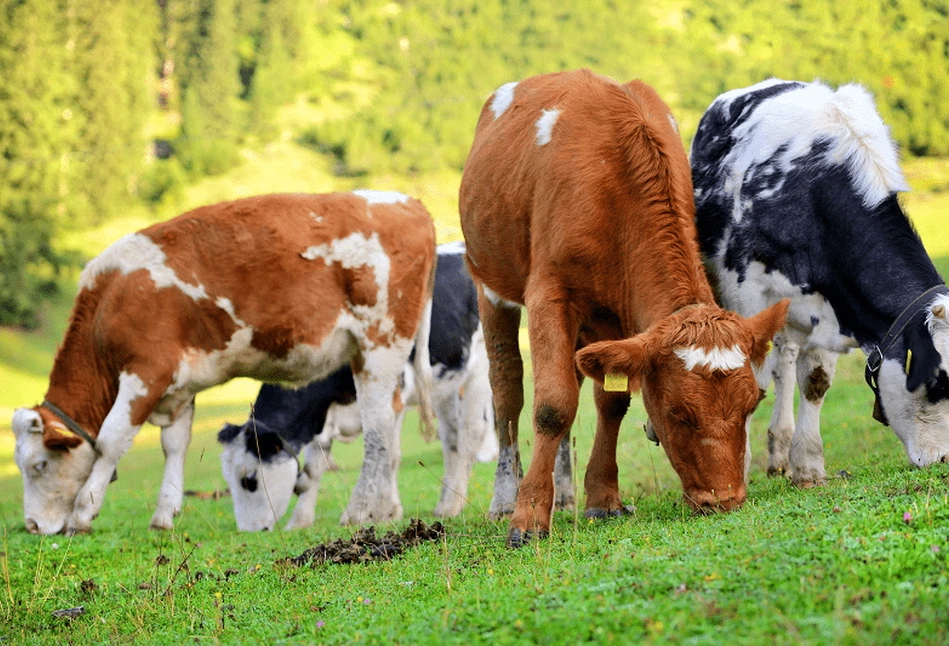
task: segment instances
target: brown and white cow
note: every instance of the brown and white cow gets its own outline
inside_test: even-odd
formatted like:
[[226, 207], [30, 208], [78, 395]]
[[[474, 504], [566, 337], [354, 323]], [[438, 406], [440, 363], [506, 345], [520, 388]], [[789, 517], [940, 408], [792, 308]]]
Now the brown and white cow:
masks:
[[182, 501], [183, 457], [190, 439], [195, 393], [238, 376], [303, 385], [351, 362], [364, 432], [366, 460], [341, 522], [350, 523], [381, 521], [402, 516], [395, 476], [399, 458], [394, 408], [400, 407], [398, 381], [416, 339], [416, 361], [425, 392], [430, 392], [431, 372], [427, 350], [436, 239], [431, 218], [420, 202], [395, 192], [360, 191], [323, 195], [290, 194], [261, 196], [203, 207], [121, 239], [88, 264], [81, 275], [78, 294], [66, 335], [55, 359], [44, 404], [14, 412], [15, 460], [24, 478], [24, 512], [27, 529], [33, 533], [88, 532], [118, 462], [146, 419], [159, 426], [167, 463], [151, 527], [169, 529]]
[[[501, 446], [492, 511], [513, 510], [507, 542], [514, 547], [549, 530], [554, 493], [552, 474], [559, 445], [575, 419], [579, 389], [576, 367], [593, 379], [598, 421], [592, 454], [585, 477], [586, 516], [597, 517], [624, 513], [617, 480], [616, 446], [619, 427], [630, 400], [629, 392], [642, 386], [644, 402], [658, 437], [682, 482], [686, 502], [696, 510], [734, 509], [746, 500], [746, 420], [760, 399], [752, 365], [764, 361], [772, 335], [785, 322], [786, 300], [748, 320], [716, 306], [697, 248], [689, 164], [669, 109], [649, 86], [637, 80], [624, 85], [583, 70], [543, 75], [503, 86], [488, 100], [481, 113], [460, 189], [460, 211], [470, 269], [479, 286], [479, 304], [489, 356], [498, 434]], [[534, 380], [533, 423], [536, 441], [529, 470], [517, 489], [517, 419], [523, 404], [522, 365], [517, 339], [521, 304], [526, 305]], [[620, 392], [603, 390], [606, 374], [629, 379]]]

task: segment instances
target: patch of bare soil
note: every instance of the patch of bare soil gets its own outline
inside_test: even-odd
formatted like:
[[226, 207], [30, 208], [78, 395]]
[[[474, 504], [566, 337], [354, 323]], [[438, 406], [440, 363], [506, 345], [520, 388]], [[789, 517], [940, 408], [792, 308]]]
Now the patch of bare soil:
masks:
[[446, 534], [444, 526], [437, 521], [429, 525], [419, 519], [412, 518], [406, 529], [400, 534], [390, 530], [381, 538], [376, 536], [374, 526], [358, 530], [351, 539], [339, 539], [307, 549], [298, 556], [281, 559], [276, 563], [297, 566], [311, 565], [311, 567], [325, 563], [346, 564], [389, 560], [406, 550], [423, 542], [432, 542], [442, 539]]

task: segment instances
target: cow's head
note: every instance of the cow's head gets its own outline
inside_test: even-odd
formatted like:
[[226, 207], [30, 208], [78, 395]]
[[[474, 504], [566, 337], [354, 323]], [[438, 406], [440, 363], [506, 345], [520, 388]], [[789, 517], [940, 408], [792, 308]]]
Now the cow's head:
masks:
[[903, 336], [905, 345], [910, 352], [904, 361], [886, 357], [882, 362], [877, 380], [879, 387], [879, 397], [886, 419], [902, 442], [912, 464], [923, 467], [933, 463], [949, 461], [949, 357], [949, 296], [939, 296], [927, 307], [925, 324], [908, 326]]
[[696, 511], [730, 510], [739, 507], [746, 498], [745, 475], [746, 421], [761, 399], [753, 368], [760, 366], [766, 357], [772, 337], [784, 324], [789, 302], [785, 300], [748, 319], [711, 305], [697, 305], [684, 308], [657, 323], [646, 331], [629, 339], [595, 343], [577, 352], [577, 364], [583, 373], [602, 383], [605, 374], [620, 373], [629, 377], [630, 391], [642, 386], [644, 403], [656, 435], [682, 482], [685, 500]]
[[231, 493], [237, 525], [240, 531], [271, 530], [288, 509], [300, 474], [297, 460], [277, 433], [262, 423], [250, 420], [241, 426], [226, 424], [218, 434], [218, 439], [224, 446], [221, 456], [222, 471]]
[[60, 420], [44, 407], [16, 409], [12, 419], [12, 427], [15, 437], [14, 459], [23, 476], [24, 488], [24, 519], [27, 530], [36, 534], [54, 534], [62, 532], [73, 510], [77, 494], [90, 475], [96, 458], [95, 452], [89, 444], [67, 430]]

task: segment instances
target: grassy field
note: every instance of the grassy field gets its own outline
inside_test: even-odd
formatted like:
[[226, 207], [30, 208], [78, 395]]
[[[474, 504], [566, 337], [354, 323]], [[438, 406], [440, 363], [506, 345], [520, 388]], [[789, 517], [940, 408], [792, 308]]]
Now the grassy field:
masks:
[[[188, 498], [173, 532], [149, 532], [163, 463], [157, 429], [146, 426], [122, 464], [90, 536], [29, 536], [22, 527], [22, 483], [13, 461], [12, 408], [40, 401], [70, 306], [68, 292], [45, 313], [46, 326], [35, 335], [0, 329], [0, 640], [12, 643], [180, 643], [185, 640], [233, 643], [613, 643], [949, 643], [949, 465], [912, 470], [894, 433], [870, 419], [872, 396], [863, 382], [861, 353], [843, 357], [824, 409], [823, 432], [830, 483], [824, 488], [799, 492], [782, 479], [765, 478], [765, 434], [772, 396], [755, 413], [749, 501], [739, 513], [694, 518], [680, 500], [680, 486], [662, 451], [643, 438], [644, 410], [635, 400], [623, 427], [619, 450], [621, 493], [638, 507], [634, 518], [592, 523], [572, 511], [557, 514], [551, 537], [514, 552], [503, 547], [506, 524], [485, 520], [493, 479], [493, 465], [476, 465], [465, 514], [447, 522], [446, 540], [418, 547], [389, 562], [297, 568], [278, 562], [314, 545], [355, 531], [337, 524], [358, 475], [362, 449], [360, 442], [335, 449], [342, 470], [324, 477], [314, 528], [305, 531], [238, 534], [228, 499]], [[186, 488], [206, 492], [224, 488], [215, 435], [224, 420], [243, 420], [257, 388], [253, 381], [239, 380], [199, 395], [194, 437], [186, 469]], [[272, 190], [325, 190], [343, 188], [319, 159], [286, 142], [249, 156], [237, 185], [242, 195]], [[916, 192], [907, 195], [906, 205], [944, 276], [949, 275], [949, 242], [943, 215], [949, 205], [949, 162], [912, 159], [906, 171]], [[399, 477], [405, 516], [431, 521], [442, 471], [439, 445], [423, 443], [411, 413], [403, 435], [403, 464]], [[396, 188], [421, 195], [436, 216], [440, 241], [460, 238], [454, 209], [457, 177], [443, 176], [373, 180], [372, 188]], [[76, 233], [63, 243], [91, 253], [153, 218], [142, 212], [99, 231]], [[587, 384], [574, 430], [580, 483], [592, 440], [595, 416]], [[204, 182], [188, 194], [188, 206], [230, 197], [225, 180]], [[74, 619], [54, 616], [53, 611], [81, 606], [85, 611]], [[405, 521], [377, 530], [403, 529]]]

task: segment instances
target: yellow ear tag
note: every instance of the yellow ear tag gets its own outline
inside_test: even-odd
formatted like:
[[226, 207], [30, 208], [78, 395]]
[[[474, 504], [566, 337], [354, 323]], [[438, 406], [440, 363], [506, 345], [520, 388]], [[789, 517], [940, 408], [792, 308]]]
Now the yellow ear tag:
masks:
[[768, 340], [767, 343], [767, 351], [765, 352], [769, 352], [772, 350], [773, 346], [773, 342], [770, 340]]
[[912, 351], [909, 349], [907, 349], [906, 362], [905, 370], [907, 375], [910, 373], [912, 357]]
[[609, 392], [628, 392], [628, 375], [621, 373], [610, 373], [604, 375], [604, 391]]

